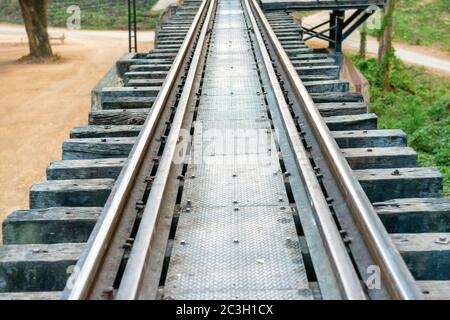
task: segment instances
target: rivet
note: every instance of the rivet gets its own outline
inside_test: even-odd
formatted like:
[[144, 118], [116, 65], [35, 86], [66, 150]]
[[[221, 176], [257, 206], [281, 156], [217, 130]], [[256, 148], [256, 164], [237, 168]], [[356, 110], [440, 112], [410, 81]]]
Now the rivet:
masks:
[[238, 239], [234, 239], [233, 242], [233, 243], [238, 244], [239, 242], [239, 240]]
[[239, 207], [234, 207], [234, 211], [238, 211], [239, 209]]
[[180, 243], [182, 245], [186, 245], [186, 241], [185, 240], [181, 240]]

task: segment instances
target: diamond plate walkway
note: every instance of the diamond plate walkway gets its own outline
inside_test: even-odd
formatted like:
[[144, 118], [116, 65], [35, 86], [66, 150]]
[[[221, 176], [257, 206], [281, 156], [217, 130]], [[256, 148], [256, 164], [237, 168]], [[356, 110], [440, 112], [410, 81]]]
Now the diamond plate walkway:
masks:
[[193, 153], [186, 175], [180, 216], [165, 287], [164, 296], [169, 299], [311, 299], [300, 247], [281, 172], [278, 155], [257, 70], [243, 10], [238, 0], [219, 0], [207, 62], [193, 140]]

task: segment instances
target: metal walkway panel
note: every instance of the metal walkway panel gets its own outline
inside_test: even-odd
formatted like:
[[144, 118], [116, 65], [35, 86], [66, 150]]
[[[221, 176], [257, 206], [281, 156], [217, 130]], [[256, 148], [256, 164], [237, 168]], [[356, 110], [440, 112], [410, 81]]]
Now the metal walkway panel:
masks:
[[212, 36], [215, 41], [210, 47], [194, 132], [190, 163], [186, 172], [180, 214], [164, 291], [165, 298], [172, 299], [312, 299], [305, 270], [299, 241], [288, 199], [280, 166], [278, 153], [266, 108], [242, 8], [238, 0], [219, 0]]

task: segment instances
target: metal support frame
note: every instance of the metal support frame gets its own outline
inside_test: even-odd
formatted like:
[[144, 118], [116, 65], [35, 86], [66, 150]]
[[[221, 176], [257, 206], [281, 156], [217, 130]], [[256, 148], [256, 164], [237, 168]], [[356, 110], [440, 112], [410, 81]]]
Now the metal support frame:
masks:
[[137, 29], [136, 8], [136, 1], [134, 0], [128, 0], [128, 24], [129, 46], [129, 52], [137, 52]]
[[330, 49], [331, 48], [334, 49], [335, 45], [334, 38], [335, 40], [335, 24], [336, 20], [335, 11], [333, 11], [330, 13], [329, 26], [330, 24], [330, 29], [329, 40], [328, 40]]
[[344, 26], [345, 11], [340, 10], [336, 10], [335, 15], [336, 19], [335, 26], [335, 52], [337, 53], [341, 53], [342, 51], [342, 45], [343, 37], [342, 37]]
[[[375, 12], [364, 9], [357, 9], [350, 17], [345, 20], [345, 10], [333, 10], [330, 14], [330, 19], [311, 28], [302, 27], [302, 32], [303, 32], [309, 35], [304, 41], [314, 38], [318, 38], [328, 42], [329, 44], [329, 48], [334, 50], [338, 54], [342, 54], [342, 43], [350, 34], [370, 17]], [[319, 32], [314, 30], [323, 26], [329, 24], [328, 28]], [[329, 35], [326, 35], [327, 31]]]

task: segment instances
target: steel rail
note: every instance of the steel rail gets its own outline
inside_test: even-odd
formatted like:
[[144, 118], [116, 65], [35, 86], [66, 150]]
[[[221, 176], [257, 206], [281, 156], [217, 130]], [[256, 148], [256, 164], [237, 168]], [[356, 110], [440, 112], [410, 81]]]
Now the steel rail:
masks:
[[177, 82], [177, 78], [192, 44], [195, 39], [196, 30], [202, 20], [203, 13], [205, 12], [208, 1], [204, 1], [201, 5], [170, 69], [165, 80], [139, 135], [122, 170], [104, 207], [101, 216], [105, 216], [97, 232], [94, 237], [79, 271], [73, 280], [73, 284], [66, 299], [73, 300], [82, 300], [88, 298], [104, 256], [108, 249], [116, 228], [119, 222], [131, 191], [139, 172], [160, 118], [171, 93]]
[[415, 300], [424, 299], [412, 275], [379, 218], [367, 196], [357, 180], [323, 119], [286, 53], [271, 27], [263, 12], [255, 0], [250, 0], [260, 22], [267, 34], [281, 66], [292, 84], [294, 92], [304, 112], [337, 183], [364, 238], [374, 260], [380, 268], [383, 279], [392, 298], [397, 299]]
[[166, 142], [166, 146], [161, 157], [160, 163], [157, 174], [153, 183], [134, 243], [117, 293], [116, 299], [121, 300], [134, 300], [139, 298], [140, 291], [149, 253], [151, 249], [151, 244], [157, 221], [164, 200], [164, 196], [170, 171], [177, 148], [183, 121], [191, 98], [193, 94], [194, 81], [197, 74], [199, 62], [206, 42], [207, 31], [213, 14], [213, 10], [215, 6], [215, 0], [208, 0], [204, 3], [209, 3], [209, 7], [195, 50], [183, 90], [178, 104], [176, 113], [172, 123], [172, 127]]
[[341, 294], [344, 299], [353, 300], [366, 300], [366, 295], [344, 244], [338, 229], [334, 221], [329, 207], [316, 176], [293, 119], [290, 113], [281, 88], [276, 75], [267, 49], [264, 45], [264, 41], [250, 7], [248, 0], [244, 0], [250, 20], [256, 37], [277, 103], [290, 145], [292, 147], [295, 158], [296, 164], [301, 174], [319, 228], [322, 234], [325, 247], [327, 250], [336, 274], [337, 281], [341, 289]]

